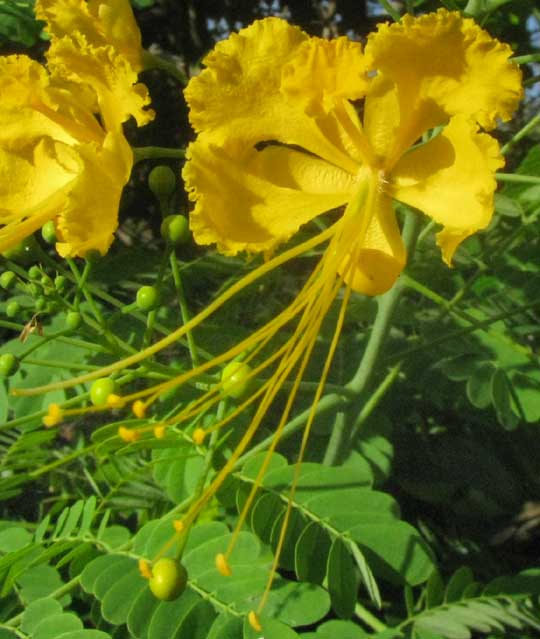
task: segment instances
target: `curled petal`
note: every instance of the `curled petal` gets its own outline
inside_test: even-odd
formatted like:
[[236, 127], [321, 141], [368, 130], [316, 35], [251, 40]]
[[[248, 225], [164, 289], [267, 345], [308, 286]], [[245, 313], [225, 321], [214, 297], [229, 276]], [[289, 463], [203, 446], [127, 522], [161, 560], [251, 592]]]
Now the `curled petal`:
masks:
[[71, 36], [76, 33], [83, 35], [90, 44], [96, 47], [112, 45], [117, 52], [125, 57], [136, 72], [142, 71], [142, 49], [140, 33], [134, 18], [129, 0], [73, 0], [37, 0], [35, 6], [36, 17], [47, 22], [47, 30], [53, 39], [60, 39], [67, 35]]
[[115, 231], [118, 225], [118, 212], [121, 193], [129, 178], [133, 160], [130, 146], [122, 135], [112, 132], [107, 135], [102, 148], [91, 145], [80, 146], [78, 150], [83, 163], [83, 169], [70, 191], [65, 204], [57, 219], [57, 227], [60, 239], [56, 247], [62, 257], [84, 256], [89, 250], [96, 250], [103, 254], [107, 252], [113, 240]]
[[441, 134], [425, 144], [411, 151], [398, 162], [393, 172], [392, 191], [395, 198], [419, 209], [445, 227], [437, 237], [445, 262], [449, 263], [456, 248], [465, 238], [488, 225], [493, 214], [493, 195], [496, 188], [495, 171], [504, 165], [497, 141], [488, 134], [478, 132], [478, 126], [463, 116], [454, 116]]
[[94, 89], [105, 126], [107, 130], [119, 129], [120, 125], [132, 115], [140, 127], [153, 119], [154, 113], [146, 108], [150, 102], [149, 94], [144, 84], [137, 84], [137, 75], [127, 60], [110, 46], [96, 47], [87, 41], [80, 33], [53, 41], [48, 52], [49, 65], [54, 74], [75, 83], [82, 83]]
[[242, 145], [228, 144], [226, 150], [206, 143], [203, 135], [188, 147], [188, 161], [182, 173], [191, 198], [196, 204], [191, 216], [190, 225], [198, 244], [216, 243], [219, 251], [225, 254], [233, 254], [243, 250], [251, 252], [271, 251], [279, 244], [288, 239], [304, 224], [320, 214], [343, 204], [349, 199], [355, 183], [354, 178], [344, 171], [308, 154], [285, 147], [270, 145], [260, 151], [248, 150]]
[[363, 54], [360, 43], [351, 41], [345, 36], [330, 41], [314, 37], [302, 43], [292, 57], [283, 67], [281, 89], [288, 96], [304, 100], [311, 110], [318, 111], [321, 104], [326, 112], [333, 108], [336, 99], [358, 100], [364, 97], [370, 84], [367, 75], [369, 64]]
[[243, 140], [247, 148], [263, 141], [275, 141], [299, 146], [328, 161], [354, 174], [358, 164], [339, 148], [342, 144], [340, 140], [329, 139], [326, 132], [321, 131], [315, 119], [306, 113], [305, 100], [292, 98], [281, 91], [282, 70], [308, 36], [299, 29], [278, 18], [268, 18], [256, 22], [216, 45], [203, 61], [206, 67], [199, 75], [191, 80], [185, 90], [185, 96], [190, 108], [190, 120], [196, 131], [211, 135], [213, 144], [220, 147], [233, 138]]
[[444, 123], [449, 115], [463, 114], [473, 118], [486, 130], [494, 128], [498, 118], [508, 121], [522, 96], [521, 73], [518, 66], [508, 61], [513, 52], [510, 47], [493, 38], [472, 20], [463, 18], [459, 13], [440, 9], [436, 12], [415, 18], [407, 15], [399, 23], [380, 25], [377, 32], [371, 35], [366, 46], [366, 54], [373, 59], [375, 69], [395, 84], [398, 94], [403, 127], [408, 128], [407, 140], [400, 148], [401, 153], [426, 130]]

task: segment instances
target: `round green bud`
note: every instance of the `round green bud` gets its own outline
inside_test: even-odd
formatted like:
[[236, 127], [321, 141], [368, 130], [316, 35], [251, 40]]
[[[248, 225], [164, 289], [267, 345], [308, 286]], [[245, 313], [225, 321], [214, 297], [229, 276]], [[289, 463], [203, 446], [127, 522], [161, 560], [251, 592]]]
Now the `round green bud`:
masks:
[[49, 220], [49, 221], [45, 223], [41, 230], [41, 234], [44, 240], [49, 244], [55, 244], [57, 240], [56, 233], [56, 226], [53, 220]]
[[42, 272], [39, 266], [36, 265], [32, 266], [28, 269], [28, 276], [30, 279], [37, 280], [41, 278]]
[[90, 389], [90, 398], [92, 403], [96, 406], [101, 406], [107, 404], [107, 399], [111, 394], [116, 393], [117, 386], [114, 380], [110, 378], [98, 378], [93, 383]]
[[44, 296], [40, 296], [36, 299], [35, 304], [35, 308], [37, 311], [41, 311], [45, 310], [47, 304], [47, 300]]
[[66, 284], [66, 280], [65, 276], [59, 275], [55, 277], [54, 281], [54, 285], [56, 289], [58, 292], [62, 292], [64, 289]]
[[16, 274], [12, 271], [8, 270], [3, 272], [0, 276], [0, 285], [3, 289], [8, 290], [14, 286], [16, 282]]
[[18, 369], [19, 363], [17, 358], [13, 354], [9, 353], [4, 353], [6, 354], [0, 355], [0, 376], [4, 377], [8, 377], [14, 374]]
[[233, 361], [226, 365], [221, 374], [222, 390], [223, 394], [227, 397], [231, 397], [235, 399], [239, 399], [246, 394], [249, 389], [252, 380], [249, 376], [252, 370], [250, 366], [246, 363], [238, 361]]
[[157, 288], [153, 286], [143, 286], [137, 291], [136, 298], [136, 303], [139, 309], [145, 311], [149, 311], [157, 307], [159, 303], [159, 292]]
[[178, 246], [186, 243], [190, 238], [189, 222], [184, 215], [168, 215], [162, 222], [160, 230], [163, 238], [173, 246]]
[[178, 598], [185, 590], [187, 583], [187, 572], [185, 568], [179, 561], [169, 558], [160, 558], [152, 568], [152, 576], [149, 581], [149, 586], [151, 591], [157, 599], [165, 601], [172, 601]]
[[42, 289], [41, 290], [41, 286], [36, 283], [33, 282], [29, 284], [28, 289], [29, 293], [34, 297], [38, 297], [41, 293]]
[[74, 331], [74, 330], [78, 329], [81, 324], [82, 320], [81, 314], [76, 311], [70, 311], [66, 314], [65, 323], [65, 327], [70, 330]]
[[163, 197], [168, 197], [172, 195], [176, 189], [177, 181], [174, 171], [168, 166], [164, 165], [160, 165], [153, 168], [150, 172], [148, 178], [148, 185], [153, 194], [159, 199]]
[[43, 274], [40, 279], [40, 282], [42, 286], [47, 287], [51, 287], [53, 284], [53, 282], [49, 275], [45, 274]]
[[21, 309], [20, 304], [16, 301], [12, 301], [7, 304], [5, 311], [6, 312], [6, 316], [12, 318], [16, 317], [19, 313]]
[[14, 246], [2, 252], [2, 256], [15, 262], [26, 266], [36, 261], [39, 248], [34, 236], [29, 236]]

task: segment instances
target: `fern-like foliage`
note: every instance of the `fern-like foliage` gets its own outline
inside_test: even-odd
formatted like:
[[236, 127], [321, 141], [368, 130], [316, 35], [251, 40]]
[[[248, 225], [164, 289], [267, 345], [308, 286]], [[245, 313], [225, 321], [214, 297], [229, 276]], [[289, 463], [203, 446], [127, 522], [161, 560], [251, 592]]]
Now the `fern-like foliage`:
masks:
[[[329, 467], [313, 463], [306, 463], [302, 465], [292, 505], [293, 511], [280, 561], [282, 568], [295, 571], [300, 580], [313, 583], [322, 583], [326, 578], [334, 612], [341, 618], [352, 618], [357, 600], [358, 585], [361, 581], [374, 604], [380, 605], [380, 597], [375, 576], [397, 583], [415, 585], [425, 582], [433, 569], [433, 561], [428, 548], [415, 528], [399, 519], [400, 514], [398, 505], [390, 495], [371, 489], [372, 473], [370, 466], [358, 455], [353, 455], [349, 464], [341, 467]], [[283, 456], [274, 455], [258, 496], [251, 510], [250, 522], [254, 532], [265, 542], [276, 548], [289, 495], [294, 469]], [[257, 474], [262, 458], [251, 459], [236, 476], [238, 506], [242, 506]]]
[[434, 573], [419, 601], [415, 606], [409, 597], [410, 618], [401, 624], [401, 628], [411, 627], [413, 637], [429, 637], [435, 639], [470, 639], [474, 636], [496, 632], [505, 637], [508, 631], [519, 631], [529, 629], [540, 631], [540, 622], [538, 616], [531, 607], [531, 597], [540, 594], [540, 572], [536, 570], [521, 574], [513, 578], [498, 578], [485, 586], [475, 581], [471, 569], [464, 567], [454, 573], [445, 587], [438, 575]]
[[[100, 555], [86, 566], [81, 577], [81, 584], [86, 591], [100, 601], [102, 617], [114, 626], [126, 626], [130, 637], [137, 639], [162, 639], [166, 637], [181, 639], [252, 639], [254, 633], [245, 620], [245, 613], [254, 608], [265, 586], [271, 561], [271, 557], [252, 533], [242, 532], [230, 560], [232, 576], [225, 578], [214, 567], [214, 556], [227, 547], [231, 534], [223, 523], [212, 522], [195, 526], [191, 531], [182, 559], [189, 576], [187, 590], [174, 602], [159, 601], [151, 594], [146, 581], [139, 574], [136, 557], [154, 557], [171, 538], [171, 522], [167, 520], [155, 520], [145, 525], [135, 537], [129, 553]], [[289, 626], [303, 626], [317, 622], [328, 613], [330, 604], [327, 592], [317, 585], [279, 579], [271, 594], [263, 621], [266, 639], [291, 639], [298, 636]]]

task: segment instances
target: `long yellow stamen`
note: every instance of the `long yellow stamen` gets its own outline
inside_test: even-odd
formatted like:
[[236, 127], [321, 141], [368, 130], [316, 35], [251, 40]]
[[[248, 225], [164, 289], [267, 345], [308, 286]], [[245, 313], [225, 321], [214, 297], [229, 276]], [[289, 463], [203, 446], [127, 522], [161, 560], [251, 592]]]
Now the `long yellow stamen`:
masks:
[[[273, 258], [250, 273], [234, 284], [196, 316], [164, 338], [142, 351], [110, 365], [83, 375], [66, 380], [28, 389], [12, 389], [11, 394], [19, 396], [28, 396], [40, 394], [54, 390], [67, 388], [96, 379], [99, 377], [108, 376], [115, 372], [126, 368], [151, 356], [176, 342], [223, 306], [226, 302], [246, 287], [277, 267], [323, 243], [335, 233], [335, 224], [313, 238], [304, 242]], [[208, 367], [204, 365], [196, 369], [197, 375]]]

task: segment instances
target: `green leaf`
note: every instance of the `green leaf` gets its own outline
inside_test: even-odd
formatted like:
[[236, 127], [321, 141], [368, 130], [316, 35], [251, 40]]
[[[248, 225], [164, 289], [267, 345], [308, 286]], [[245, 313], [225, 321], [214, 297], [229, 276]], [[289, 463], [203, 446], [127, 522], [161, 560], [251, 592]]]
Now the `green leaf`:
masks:
[[222, 613], [213, 622], [208, 635], [207, 639], [238, 639], [242, 636], [243, 618], [239, 616], [234, 616], [229, 613]]
[[26, 529], [19, 527], [11, 527], [0, 531], [0, 552], [5, 553], [14, 552], [30, 544], [32, 540], [32, 536]]
[[30, 603], [26, 608], [23, 614], [21, 625], [21, 629], [26, 633], [32, 635], [36, 626], [47, 617], [58, 614], [62, 612], [62, 606], [56, 599], [45, 597], [46, 598], [37, 599]]
[[352, 617], [356, 603], [359, 583], [359, 577], [356, 567], [348, 550], [344, 543], [338, 537], [332, 544], [328, 558], [328, 565], [327, 569], [328, 577], [328, 587], [334, 612], [341, 618], [348, 619]]
[[431, 573], [434, 567], [432, 555], [426, 544], [417, 531], [408, 523], [400, 521], [385, 523], [363, 524], [352, 528], [349, 532], [351, 536], [360, 546], [367, 558], [370, 566], [374, 573], [394, 583], [401, 583], [405, 582], [411, 585], [417, 585], [425, 581]]
[[300, 580], [312, 583], [322, 584], [326, 573], [326, 567], [323, 561], [313, 561], [314, 557], [320, 558], [327, 557], [330, 550], [331, 541], [327, 532], [316, 522], [312, 522], [305, 527], [297, 542], [295, 550], [295, 570]]
[[[45, 564], [33, 567], [27, 570], [16, 579], [21, 589], [20, 594], [22, 600], [27, 603], [31, 602], [46, 596], [58, 589], [64, 585], [59, 573], [54, 567]], [[69, 595], [66, 595], [64, 601], [69, 601]]]
[[519, 424], [519, 418], [511, 411], [511, 396], [508, 378], [504, 370], [498, 368], [491, 379], [491, 397], [500, 423], [507, 429], [513, 429]]
[[492, 380], [495, 370], [491, 363], [484, 363], [475, 370], [473, 374], [469, 377], [466, 388], [467, 395], [471, 403], [478, 408], [485, 408], [491, 404], [492, 398], [491, 386]]
[[445, 602], [450, 603], [459, 600], [462, 596], [466, 587], [473, 582], [474, 577], [471, 569], [466, 566], [462, 566], [450, 578], [447, 585], [445, 595]]
[[64, 613], [62, 612], [57, 614], [48, 616], [35, 626], [32, 637], [35, 639], [58, 639], [62, 634], [83, 629], [83, 624], [77, 616], [71, 613]]
[[369, 637], [373, 637], [373, 635], [368, 634], [357, 625], [349, 621], [339, 620], [333, 620], [323, 624], [317, 628], [317, 632], [313, 635], [314, 639], [365, 639]]

